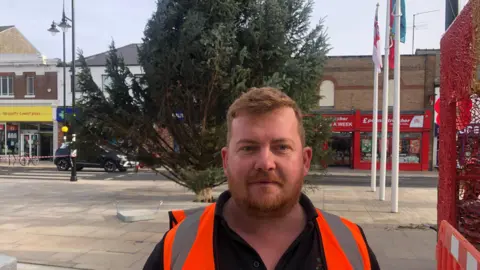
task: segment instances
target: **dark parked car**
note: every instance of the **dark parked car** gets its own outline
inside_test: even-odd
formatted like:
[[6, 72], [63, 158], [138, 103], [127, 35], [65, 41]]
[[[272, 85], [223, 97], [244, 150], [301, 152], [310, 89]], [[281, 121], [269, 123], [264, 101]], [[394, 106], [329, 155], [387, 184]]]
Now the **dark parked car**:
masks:
[[[86, 167], [89, 168], [103, 168], [107, 172], [114, 172], [117, 170], [124, 173], [132, 163], [127, 160], [126, 156], [105, 147], [99, 146], [90, 147], [88, 146], [79, 146], [77, 151], [76, 166], [77, 170], [81, 170]], [[59, 171], [66, 171], [71, 168], [70, 149], [69, 144], [64, 143], [56, 150], [55, 155], [54, 163]]]

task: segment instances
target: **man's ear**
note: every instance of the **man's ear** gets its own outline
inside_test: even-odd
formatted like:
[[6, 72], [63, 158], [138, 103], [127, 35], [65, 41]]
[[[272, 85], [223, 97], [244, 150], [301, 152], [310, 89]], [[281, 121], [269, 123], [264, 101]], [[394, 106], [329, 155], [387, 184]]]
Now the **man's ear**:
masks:
[[224, 147], [221, 149], [222, 163], [224, 171], [225, 175], [226, 173], [228, 161], [228, 147]]
[[307, 176], [309, 172], [311, 165], [311, 163], [313, 152], [311, 147], [305, 147], [303, 150], [303, 158], [304, 172], [304, 176]]

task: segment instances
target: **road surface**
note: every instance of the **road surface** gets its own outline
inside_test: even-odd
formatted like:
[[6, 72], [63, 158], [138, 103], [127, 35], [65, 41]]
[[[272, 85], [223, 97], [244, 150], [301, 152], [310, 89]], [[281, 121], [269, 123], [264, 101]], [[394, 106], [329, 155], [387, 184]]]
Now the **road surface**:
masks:
[[[137, 173], [131, 169], [124, 173], [118, 172], [112, 173], [108, 173], [101, 169], [84, 168], [82, 171], [77, 172], [78, 180], [131, 181], [163, 181], [168, 180], [162, 175], [151, 171], [143, 170]], [[16, 167], [5, 167], [0, 167], [0, 179], [26, 179], [49, 180], [69, 181], [70, 177], [70, 171], [65, 172], [58, 171], [54, 168]], [[359, 187], [364, 186], [370, 186], [370, 177], [366, 176], [343, 176], [330, 175], [326, 176], [308, 176], [310, 182], [317, 185], [340, 186], [355, 186]], [[400, 176], [399, 185], [403, 187], [437, 188], [437, 178], [417, 176], [419, 177], [404, 177]], [[389, 177], [387, 177], [386, 186], [389, 187], [391, 182]]]

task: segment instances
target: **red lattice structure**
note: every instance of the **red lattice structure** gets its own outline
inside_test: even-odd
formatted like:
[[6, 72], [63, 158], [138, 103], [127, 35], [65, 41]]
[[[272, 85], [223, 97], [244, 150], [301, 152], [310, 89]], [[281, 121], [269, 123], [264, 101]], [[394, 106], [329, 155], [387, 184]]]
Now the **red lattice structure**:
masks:
[[439, 226], [442, 220], [446, 220], [462, 233], [473, 244], [480, 245], [480, 0], [470, 0], [442, 38], [441, 43], [440, 121], [439, 178], [437, 216]]

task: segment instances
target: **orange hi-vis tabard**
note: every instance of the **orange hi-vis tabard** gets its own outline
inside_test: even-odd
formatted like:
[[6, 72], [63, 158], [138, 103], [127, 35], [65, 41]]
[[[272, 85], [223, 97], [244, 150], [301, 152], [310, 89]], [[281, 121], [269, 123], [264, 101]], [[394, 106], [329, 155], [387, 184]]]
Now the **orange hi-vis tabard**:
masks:
[[[213, 236], [214, 232], [215, 202], [209, 206], [185, 210], [175, 210], [169, 212], [170, 224], [171, 230], [167, 232], [164, 241], [164, 269], [173, 270], [191, 270], [196, 269], [215, 270]], [[371, 267], [367, 246], [361, 233], [357, 225], [347, 220], [332, 214], [317, 209], [318, 216], [316, 220], [321, 233], [321, 237], [328, 269], [341, 270], [369, 270]]]

